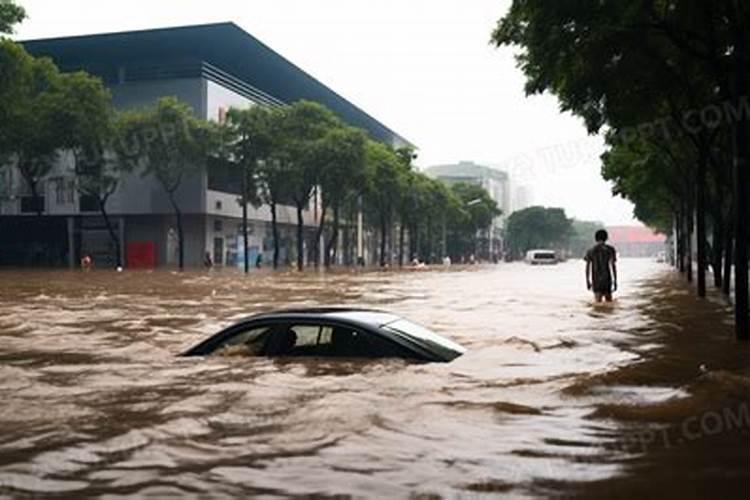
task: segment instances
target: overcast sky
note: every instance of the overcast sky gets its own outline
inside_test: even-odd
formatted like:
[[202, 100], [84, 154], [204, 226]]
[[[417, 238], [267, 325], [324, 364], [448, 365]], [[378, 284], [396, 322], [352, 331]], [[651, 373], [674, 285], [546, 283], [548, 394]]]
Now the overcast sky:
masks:
[[600, 178], [598, 157], [602, 150], [602, 139], [588, 136], [579, 119], [560, 113], [554, 96], [524, 97], [523, 89], [524, 77], [516, 67], [511, 49], [496, 49], [488, 43], [494, 23], [503, 15], [511, 2], [500, 0], [306, 0], [138, 0], [120, 1], [84, 0], [16, 0], [26, 8], [30, 17], [17, 30], [17, 40], [226, 21], [233, 21], [303, 69], [419, 147], [419, 167], [469, 160], [506, 169], [515, 184], [531, 185], [535, 204], [564, 207], [570, 216], [613, 224], [633, 224], [631, 204], [611, 196], [609, 185]]

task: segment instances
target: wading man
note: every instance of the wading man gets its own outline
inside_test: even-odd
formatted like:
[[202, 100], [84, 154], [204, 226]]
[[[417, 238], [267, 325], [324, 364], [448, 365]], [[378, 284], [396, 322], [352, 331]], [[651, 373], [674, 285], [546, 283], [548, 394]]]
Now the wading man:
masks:
[[587, 288], [593, 291], [596, 303], [604, 301], [612, 302], [612, 293], [617, 290], [616, 250], [613, 246], [606, 244], [608, 237], [608, 233], [604, 230], [598, 230], [595, 234], [596, 243], [592, 248], [588, 250], [585, 257], [586, 265], [586, 278]]

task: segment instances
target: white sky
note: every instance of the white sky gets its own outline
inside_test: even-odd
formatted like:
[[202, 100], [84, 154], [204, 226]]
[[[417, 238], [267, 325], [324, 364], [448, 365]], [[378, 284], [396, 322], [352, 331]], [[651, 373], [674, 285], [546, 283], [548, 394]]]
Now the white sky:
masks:
[[600, 177], [598, 156], [603, 148], [601, 138], [588, 137], [580, 119], [560, 113], [554, 96], [524, 97], [523, 89], [524, 77], [516, 67], [511, 50], [491, 47], [488, 40], [495, 23], [509, 7], [509, 0], [209, 0], [117, 0], [18, 0], [30, 16], [17, 30], [17, 40], [226, 21], [233, 21], [309, 73], [419, 147], [418, 163], [421, 167], [464, 160], [499, 166], [510, 172], [513, 183], [531, 186], [534, 204], [564, 207], [569, 216], [613, 224], [633, 223], [631, 204], [611, 196], [609, 186]]

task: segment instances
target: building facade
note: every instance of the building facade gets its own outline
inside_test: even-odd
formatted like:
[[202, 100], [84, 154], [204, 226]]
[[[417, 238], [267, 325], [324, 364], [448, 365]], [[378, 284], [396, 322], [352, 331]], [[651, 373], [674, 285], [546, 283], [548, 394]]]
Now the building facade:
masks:
[[449, 183], [466, 182], [482, 186], [497, 204], [498, 208], [502, 211], [501, 215], [495, 218], [487, 236], [488, 253], [492, 255], [501, 254], [503, 250], [503, 237], [505, 222], [512, 209], [510, 182], [508, 174], [504, 171], [467, 161], [462, 161], [456, 164], [439, 165], [430, 167], [425, 170], [426, 174]]
[[[231, 107], [281, 106], [303, 99], [322, 103], [349, 124], [366, 130], [372, 138], [397, 147], [411, 145], [403, 138], [232, 23], [215, 24], [22, 42], [31, 55], [50, 57], [64, 71], [83, 70], [102, 79], [112, 93], [114, 106], [119, 109], [142, 108], [170, 95], [189, 104], [200, 119], [219, 120]], [[92, 255], [97, 264], [111, 264], [113, 251], [110, 237], [96, 205], [77, 192], [69, 163], [63, 155], [51, 174], [40, 185], [42, 217], [38, 216], [28, 188], [14, 168], [4, 168], [0, 192], [0, 265], [75, 265], [82, 255]], [[185, 265], [199, 266], [207, 253], [217, 265], [238, 265], [242, 262], [241, 207], [238, 201], [239, 181], [210, 169], [184, 180], [175, 196], [184, 214]], [[121, 241], [120, 256], [129, 267], [152, 267], [177, 263], [178, 247], [175, 219], [166, 194], [156, 180], [135, 174], [124, 176], [106, 207]], [[250, 260], [269, 255], [272, 247], [269, 207], [249, 207], [249, 246]], [[293, 260], [293, 230], [297, 218], [292, 207], [277, 207], [282, 239], [282, 262]], [[309, 233], [317, 223], [317, 204], [314, 199], [304, 216]]]

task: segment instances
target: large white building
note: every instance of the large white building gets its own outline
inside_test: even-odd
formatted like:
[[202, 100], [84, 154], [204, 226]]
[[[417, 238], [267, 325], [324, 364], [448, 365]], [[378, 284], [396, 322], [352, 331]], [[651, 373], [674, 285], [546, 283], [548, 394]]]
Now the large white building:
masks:
[[[63, 71], [84, 70], [102, 79], [111, 91], [115, 106], [124, 109], [149, 105], [166, 96], [174, 96], [189, 104], [199, 118], [217, 120], [229, 107], [280, 106], [303, 99], [322, 103], [351, 125], [364, 129], [375, 139], [397, 147], [410, 145], [406, 140], [232, 23], [194, 26], [22, 42], [32, 55], [50, 57]], [[114, 252], [95, 203], [76, 192], [73, 176], [63, 162], [40, 184], [41, 198], [32, 198], [25, 183], [13, 168], [5, 168], [0, 195], [0, 265], [74, 265], [83, 254], [90, 254], [103, 264], [108, 263]], [[241, 207], [237, 201], [241, 183], [237, 173], [210, 169], [183, 181], [176, 195], [184, 215], [185, 265], [201, 265], [205, 253], [211, 255], [215, 263], [229, 265], [237, 264], [241, 245]], [[106, 206], [120, 236], [120, 254], [123, 262], [134, 268], [174, 264], [177, 258], [177, 243], [174, 218], [167, 196], [155, 180], [134, 174], [126, 177], [108, 201]], [[251, 259], [272, 250], [269, 207], [251, 208], [249, 245]], [[297, 217], [291, 207], [279, 207], [278, 219], [282, 226], [282, 260], [286, 260], [294, 250], [292, 229]], [[313, 206], [304, 215], [310, 233], [315, 223], [315, 211]], [[36, 215], [36, 199], [42, 211], [42, 218]]]
[[510, 181], [508, 174], [503, 171], [469, 161], [462, 161], [458, 163], [433, 166], [426, 169], [426, 174], [449, 183], [466, 182], [482, 186], [497, 204], [502, 213], [494, 220], [488, 236], [488, 250], [490, 254], [502, 253], [503, 245], [503, 232], [506, 220], [512, 209]]

